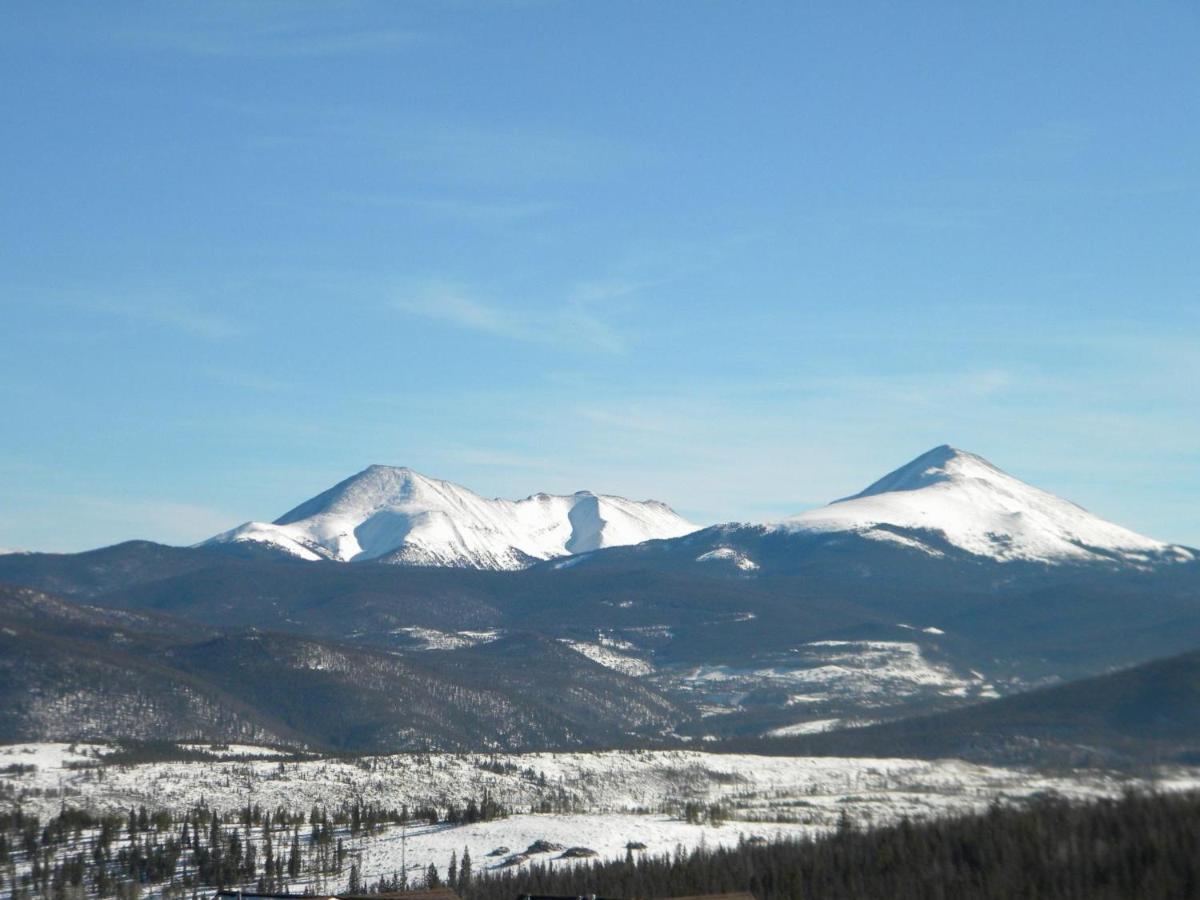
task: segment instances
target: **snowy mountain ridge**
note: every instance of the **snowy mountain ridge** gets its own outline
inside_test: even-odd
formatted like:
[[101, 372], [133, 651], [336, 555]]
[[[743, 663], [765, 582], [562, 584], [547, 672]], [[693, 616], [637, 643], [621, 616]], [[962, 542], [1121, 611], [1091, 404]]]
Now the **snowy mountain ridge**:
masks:
[[1155, 540], [1095, 516], [1077, 505], [1017, 479], [977, 455], [944, 444], [921, 455], [856, 494], [772, 524], [773, 529], [797, 533], [851, 532], [870, 539], [900, 543], [936, 556], [943, 552], [922, 540], [923, 533], [934, 533], [952, 546], [972, 554], [1001, 561], [1019, 560], [1046, 563], [1112, 561], [1136, 565], [1160, 561], [1188, 561], [1196, 558], [1191, 550]]
[[273, 523], [250, 522], [209, 539], [203, 544], [257, 543], [306, 560], [375, 561], [405, 565], [514, 570], [539, 561], [660, 538], [679, 537], [698, 528], [659, 501], [635, 501], [583, 491], [570, 495], [536, 494], [521, 500], [486, 499], [459, 485], [425, 476], [408, 468], [373, 465], [289, 511]]

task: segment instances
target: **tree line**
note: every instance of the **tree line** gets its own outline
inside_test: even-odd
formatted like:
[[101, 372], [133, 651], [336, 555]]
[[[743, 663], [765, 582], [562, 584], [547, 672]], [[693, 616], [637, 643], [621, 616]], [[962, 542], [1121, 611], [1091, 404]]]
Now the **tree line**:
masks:
[[459, 888], [467, 900], [508, 900], [528, 894], [630, 898], [672, 897], [749, 890], [759, 900], [929, 900], [1007, 900], [1014, 897], [1035, 897], [1043, 900], [1117, 899], [1166, 900], [1200, 896], [1200, 793], [1163, 795], [1132, 794], [1083, 804], [1045, 797], [1021, 808], [993, 806], [985, 813], [859, 830], [844, 818], [835, 832], [824, 837], [763, 843], [747, 840], [734, 847], [639, 858], [630, 848], [625, 859], [570, 867], [536, 864], [526, 870], [480, 873]]
[[[363, 884], [346, 842], [391, 826], [421, 823], [469, 824], [506, 816], [508, 810], [487, 793], [442, 807], [392, 808], [357, 800], [332, 809], [314, 805], [307, 814], [285, 808], [269, 809], [249, 804], [236, 811], [217, 812], [200, 803], [177, 815], [165, 810], [130, 809], [124, 814], [97, 814], [64, 806], [59, 813], [45, 820], [18, 808], [0, 815], [0, 895], [16, 898], [135, 897], [148, 886], [158, 886], [165, 896], [185, 896], [200, 890], [239, 888], [260, 892], [302, 890], [310, 884]], [[463, 865], [453, 864], [449, 876], [453, 883], [470, 880], [470, 860], [464, 849]], [[424, 880], [439, 883], [437, 871], [431, 866]]]

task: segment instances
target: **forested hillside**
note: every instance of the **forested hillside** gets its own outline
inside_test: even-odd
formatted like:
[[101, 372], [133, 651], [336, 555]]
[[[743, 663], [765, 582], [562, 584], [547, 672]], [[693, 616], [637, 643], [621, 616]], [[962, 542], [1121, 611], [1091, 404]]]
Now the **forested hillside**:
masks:
[[1070, 766], [1125, 766], [1130, 764], [1195, 763], [1200, 759], [1200, 650], [1104, 675], [1029, 692], [939, 714], [914, 717], [875, 726], [755, 742], [730, 742], [731, 749], [792, 755], [866, 756], [895, 755], [922, 758], [958, 757], [978, 762]]

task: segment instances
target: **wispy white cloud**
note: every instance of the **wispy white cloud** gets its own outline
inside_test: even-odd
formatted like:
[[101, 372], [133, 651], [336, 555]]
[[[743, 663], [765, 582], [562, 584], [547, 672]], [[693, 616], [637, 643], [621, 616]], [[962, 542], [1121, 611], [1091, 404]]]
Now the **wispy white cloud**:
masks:
[[129, 30], [119, 34], [125, 42], [146, 48], [214, 57], [245, 57], [300, 58], [393, 51], [407, 47], [424, 39], [420, 33], [396, 29], [349, 31], [334, 33], [316, 33], [301, 29], [276, 28], [247, 33], [234, 30], [210, 29], [200, 32]]
[[98, 299], [87, 299], [74, 304], [89, 311], [114, 317], [130, 322], [156, 325], [196, 337], [214, 341], [232, 338], [244, 334], [245, 330], [241, 324], [228, 316], [168, 299], [154, 299], [138, 302]]
[[[117, 336], [121, 328], [133, 325], [148, 325], [211, 341], [221, 341], [247, 334], [247, 329], [243, 322], [227, 314], [171, 292], [119, 286], [102, 289], [40, 289], [34, 295], [38, 305], [103, 319], [110, 324], [101, 329], [96, 321], [89, 321], [81, 328], [74, 314], [55, 324], [55, 331], [47, 338], [69, 341], [91, 341], [99, 337], [105, 339]], [[34, 294], [29, 287], [12, 288], [14, 294]]]
[[209, 368], [204, 370], [205, 375], [219, 384], [232, 388], [261, 393], [283, 393], [295, 391], [297, 387], [295, 382], [266, 375], [232, 369]]
[[449, 197], [437, 198], [400, 195], [384, 193], [373, 194], [363, 193], [356, 194], [345, 193], [336, 195], [335, 199], [348, 204], [385, 209], [405, 209], [437, 219], [445, 219], [482, 224], [507, 224], [541, 217], [559, 208], [558, 204], [546, 201], [504, 200], [477, 200]]
[[398, 16], [354, 16], [352, 8], [343, 5], [336, 22], [330, 21], [326, 5], [256, 0], [252, 3], [211, 0], [201, 3], [176, 3], [160, 8], [147, 6], [114, 23], [110, 33], [117, 42], [136, 49], [216, 57], [277, 58], [302, 58], [394, 52], [428, 39], [427, 32], [395, 22]]
[[301, 154], [310, 153], [326, 158], [335, 151], [340, 157], [360, 159], [386, 173], [385, 187], [376, 194], [385, 200], [424, 195], [434, 183], [479, 191], [480, 185], [533, 188], [544, 192], [549, 184], [603, 179], [615, 172], [659, 162], [663, 157], [645, 142], [569, 128], [552, 128], [526, 123], [487, 124], [428, 115], [402, 117], [363, 105], [276, 104], [212, 101], [214, 109], [242, 119], [245, 144], [249, 151]]
[[501, 306], [484, 302], [470, 295], [464, 288], [447, 283], [432, 283], [406, 293], [392, 302], [392, 306], [401, 312], [492, 335], [520, 340], [535, 341], [544, 339], [545, 333], [538, 330], [535, 322], [528, 317]]
[[391, 302], [392, 307], [400, 312], [474, 331], [519, 341], [588, 347], [612, 354], [624, 354], [628, 348], [627, 337], [611, 325], [596, 307], [603, 300], [632, 292], [638, 288], [624, 284], [620, 294], [611, 289], [601, 291], [596, 283], [589, 283], [567, 290], [565, 299], [549, 309], [534, 310], [482, 299], [465, 286], [447, 282], [430, 282], [408, 289]]
[[545, 470], [555, 464], [544, 456], [457, 446], [450, 449], [445, 455], [447, 462], [469, 466], [490, 467], [508, 469]]

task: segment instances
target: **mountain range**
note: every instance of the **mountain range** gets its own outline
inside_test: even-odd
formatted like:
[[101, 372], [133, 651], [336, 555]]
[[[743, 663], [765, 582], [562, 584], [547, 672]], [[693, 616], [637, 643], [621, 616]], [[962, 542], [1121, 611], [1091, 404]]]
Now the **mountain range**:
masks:
[[871, 545], [889, 544], [921, 556], [945, 560], [948, 565], [1000, 563], [1015, 569], [1100, 566], [1112, 570], [1145, 570], [1198, 560], [1196, 550], [1148, 538], [1094, 515], [1079, 506], [1014, 478], [979, 456], [944, 445], [928, 451], [854, 495], [779, 521], [761, 524], [728, 523], [701, 529], [678, 540], [647, 543], [603, 556], [605, 565], [627, 565], [636, 557], [638, 564], [693, 569], [697, 564], [724, 569], [741, 576], [793, 573], [828, 564], [831, 553], [861, 571], [872, 556]]
[[265, 547], [308, 560], [326, 559], [347, 562], [377, 561], [404, 565], [508, 570], [524, 568], [536, 562], [594, 550], [686, 534], [697, 529], [662, 502], [633, 500], [583, 491], [567, 496], [539, 493], [517, 501], [484, 498], [452, 482], [427, 477], [408, 468], [373, 465], [302, 504], [271, 523], [249, 522], [212, 538], [206, 544], [246, 543]]
[[[694, 561], [726, 566], [748, 575], [759, 570], [761, 563], [732, 544], [748, 532], [796, 537], [793, 547], [840, 535], [896, 543], [935, 557], [952, 552], [1001, 562], [1146, 565], [1194, 560], [1194, 551], [1143, 536], [1094, 515], [1076, 505], [1014, 478], [977, 455], [944, 445], [928, 451], [851, 496], [777, 522], [754, 525], [726, 524], [702, 531], [659, 501], [635, 501], [583, 491], [570, 495], [536, 494], [521, 500], [486, 499], [460, 485], [424, 476], [408, 468], [373, 465], [270, 522], [249, 522], [209, 539], [201, 546], [242, 545], [307, 560], [368, 561], [415, 566], [512, 570], [614, 547], [629, 547], [701, 533], [681, 546], [692, 547], [710, 540], [714, 545], [693, 557]], [[670, 553], [678, 544], [653, 545], [660, 552]]]
[[[251, 523], [190, 548], [136, 541], [78, 554], [19, 553], [0, 556], [0, 581], [38, 592], [46, 620], [90, 622], [82, 634], [9, 609], [5, 636], [9, 704], [0, 714], [0, 732], [13, 738], [87, 737], [85, 726], [111, 735], [135, 728], [125, 709], [154, 710], [155, 734], [267, 735], [314, 746], [344, 748], [577, 746], [698, 740], [781, 741], [822, 730], [986, 707], [1045, 685], [1091, 676], [1200, 648], [1200, 556], [1192, 549], [1143, 537], [1010, 476], [974, 454], [942, 445], [851, 496], [778, 522], [694, 527], [661, 503], [587, 494], [494, 501], [402, 468], [372, 466], [268, 524]], [[204, 698], [205, 716], [185, 715], [183, 697]], [[338, 663], [318, 670], [306, 663], [316, 657]]]

